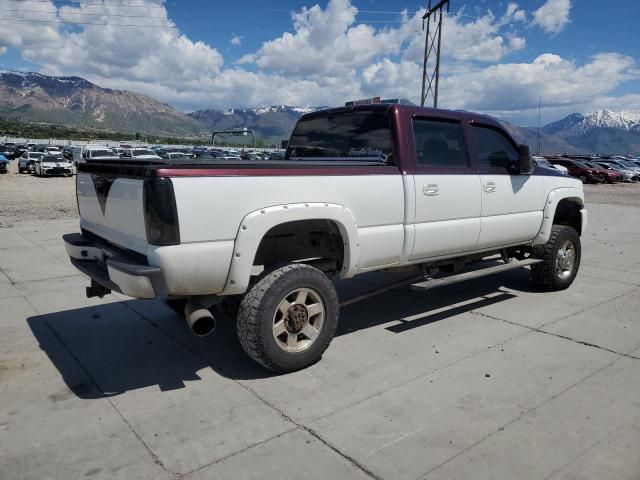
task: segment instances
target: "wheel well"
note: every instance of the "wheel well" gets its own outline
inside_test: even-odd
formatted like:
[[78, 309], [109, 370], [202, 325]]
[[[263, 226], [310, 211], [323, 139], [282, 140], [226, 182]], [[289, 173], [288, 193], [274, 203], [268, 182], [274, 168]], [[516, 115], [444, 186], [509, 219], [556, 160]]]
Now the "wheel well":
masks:
[[319, 219], [315, 220], [304, 220], [288, 222], [273, 227], [263, 237], [256, 253], [253, 265], [267, 266], [282, 263], [297, 262], [310, 264], [326, 272], [338, 271], [342, 269], [344, 261], [344, 240], [337, 224], [331, 220]]
[[560, 225], [569, 226], [575, 229], [579, 236], [581, 235], [582, 229], [582, 216], [580, 212], [582, 207], [578, 200], [572, 199], [562, 199], [559, 203], [556, 209], [553, 224], [556, 225]]

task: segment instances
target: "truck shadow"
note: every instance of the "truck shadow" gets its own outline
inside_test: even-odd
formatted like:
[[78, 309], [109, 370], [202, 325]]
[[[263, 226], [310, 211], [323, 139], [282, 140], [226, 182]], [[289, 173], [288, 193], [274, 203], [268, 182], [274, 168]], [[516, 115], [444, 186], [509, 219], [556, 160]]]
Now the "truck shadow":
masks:
[[[185, 382], [198, 381], [210, 374], [210, 369], [222, 377], [234, 380], [245, 380], [271, 377], [277, 375], [258, 366], [245, 354], [236, 337], [234, 320], [218, 314], [218, 327], [213, 335], [204, 339], [195, 337], [189, 332], [183, 319], [158, 301], [130, 300], [30, 317], [27, 321], [40, 346], [60, 373], [70, 390], [81, 399], [93, 399], [115, 396], [138, 389], [156, 386], [162, 391], [184, 388]], [[413, 292], [408, 289], [396, 290], [343, 309], [337, 336], [353, 334], [363, 330], [385, 326], [389, 335], [399, 334], [456, 316], [484, 306], [508, 300], [516, 296], [501, 289], [504, 284], [512, 288], [528, 289], [528, 274], [518, 271], [473, 281], [457, 286], [426, 292]], [[338, 286], [340, 291], [345, 290], [346, 284]]]

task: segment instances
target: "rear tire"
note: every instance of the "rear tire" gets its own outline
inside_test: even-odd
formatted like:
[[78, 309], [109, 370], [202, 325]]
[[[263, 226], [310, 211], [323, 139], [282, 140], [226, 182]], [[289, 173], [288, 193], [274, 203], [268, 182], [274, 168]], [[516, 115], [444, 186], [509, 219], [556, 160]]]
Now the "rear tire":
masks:
[[561, 225], [553, 225], [548, 243], [533, 247], [532, 257], [542, 259], [543, 262], [531, 266], [531, 277], [534, 284], [544, 290], [551, 291], [557, 291], [566, 289], [573, 283], [579, 268], [581, 257], [581, 248], [580, 237], [574, 228]]
[[247, 291], [240, 304], [237, 320], [237, 331], [240, 342], [245, 351], [254, 361], [271, 370], [281, 373], [291, 372], [305, 368], [319, 361], [334, 336], [338, 324], [339, 312], [338, 296], [332, 283], [324, 273], [308, 265], [302, 264], [290, 264], [272, 271], [264, 276]]

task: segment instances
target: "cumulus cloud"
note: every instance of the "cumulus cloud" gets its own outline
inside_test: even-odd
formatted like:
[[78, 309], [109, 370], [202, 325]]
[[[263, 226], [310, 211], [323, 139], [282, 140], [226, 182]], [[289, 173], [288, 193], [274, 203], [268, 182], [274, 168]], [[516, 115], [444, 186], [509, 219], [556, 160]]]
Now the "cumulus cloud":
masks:
[[546, 32], [551, 33], [559, 33], [568, 24], [570, 11], [572, 5], [571, 0], [548, 0], [540, 8], [533, 13], [533, 24], [539, 27]]
[[[418, 102], [421, 87], [424, 34], [422, 27], [423, 10], [414, 13], [402, 12], [393, 26], [377, 27], [359, 21], [358, 10], [350, 0], [329, 0], [324, 8], [318, 5], [302, 8], [291, 15], [292, 30], [265, 42], [252, 53], [226, 64], [221, 53], [213, 46], [192, 40], [182, 33], [169, 17], [163, 0], [120, 0], [116, 3], [79, 0], [72, 3], [33, 2], [33, 7], [16, 12], [16, 17], [42, 22], [13, 22], [11, 29], [0, 30], [0, 54], [8, 48], [18, 48], [26, 60], [41, 66], [43, 73], [82, 76], [102, 86], [130, 90], [150, 95], [185, 111], [207, 108], [250, 107], [272, 104], [313, 105], [338, 105], [349, 99], [380, 95], [405, 98]], [[444, 46], [440, 104], [448, 108], [462, 108], [483, 111], [507, 118], [526, 118], [536, 107], [541, 96], [548, 112], [576, 111], [603, 102], [598, 108], [617, 104], [611, 92], [626, 81], [639, 78], [637, 66], [632, 58], [612, 52], [598, 54], [581, 63], [548, 52], [528, 62], [509, 62], [510, 55], [526, 48], [526, 38], [519, 32], [532, 23], [551, 33], [559, 31], [569, 20], [571, 0], [549, 0], [536, 11], [526, 11], [512, 1], [502, 11], [470, 15], [463, 9], [445, 16]], [[10, 8], [23, 5], [15, 0], [0, 0], [0, 7]], [[136, 14], [141, 18], [123, 20], [132, 10], [125, 5], [137, 5]], [[242, 36], [234, 36], [228, 41], [233, 45], [243, 44]], [[638, 98], [629, 96], [627, 100], [631, 106], [640, 104]], [[82, 23], [75, 26], [60, 22]]]

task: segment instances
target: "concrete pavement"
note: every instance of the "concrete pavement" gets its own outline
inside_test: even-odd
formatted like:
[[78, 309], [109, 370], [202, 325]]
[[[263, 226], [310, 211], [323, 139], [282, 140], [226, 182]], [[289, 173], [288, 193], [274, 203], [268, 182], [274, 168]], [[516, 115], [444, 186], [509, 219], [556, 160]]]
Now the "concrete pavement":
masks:
[[[320, 363], [304, 371], [278, 377], [252, 363], [239, 347], [231, 320], [222, 320], [215, 336], [199, 340], [188, 332], [182, 320], [159, 302], [128, 299], [117, 294], [99, 301], [83, 298], [87, 281], [70, 266], [59, 237], [78, 228], [75, 220], [25, 222], [0, 230], [0, 479], [133, 478], [213, 478], [468, 479], [640, 479], [640, 213], [636, 207], [590, 205], [590, 228], [583, 240], [583, 267], [573, 287], [565, 292], [539, 293], [528, 284], [528, 271], [517, 271], [423, 293], [400, 289], [343, 309], [338, 334]], [[344, 299], [390, 279], [388, 275], [370, 275], [338, 285]]]

